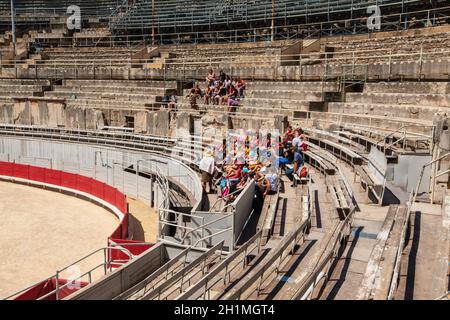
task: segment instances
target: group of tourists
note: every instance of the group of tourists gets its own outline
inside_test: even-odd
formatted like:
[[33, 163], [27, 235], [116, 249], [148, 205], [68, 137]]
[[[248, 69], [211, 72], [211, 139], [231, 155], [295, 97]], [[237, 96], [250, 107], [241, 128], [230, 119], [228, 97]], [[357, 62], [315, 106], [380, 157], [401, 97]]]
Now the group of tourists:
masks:
[[246, 88], [246, 83], [242, 78], [229, 76], [221, 69], [218, 76], [211, 67], [205, 80], [206, 89], [202, 90], [199, 85], [195, 85], [190, 91], [187, 96], [189, 99], [191, 108], [198, 110], [198, 100], [202, 98], [205, 105], [219, 105], [228, 106], [227, 110], [230, 112], [235, 112], [237, 107], [240, 106], [240, 99], [243, 98]]
[[308, 173], [307, 169], [304, 165], [304, 152], [307, 152], [308, 147], [304, 133], [302, 129], [300, 128], [293, 129], [292, 126], [289, 126], [286, 131], [283, 137], [279, 143], [279, 163], [282, 171], [287, 175], [291, 177], [295, 174], [301, 178], [306, 177]]

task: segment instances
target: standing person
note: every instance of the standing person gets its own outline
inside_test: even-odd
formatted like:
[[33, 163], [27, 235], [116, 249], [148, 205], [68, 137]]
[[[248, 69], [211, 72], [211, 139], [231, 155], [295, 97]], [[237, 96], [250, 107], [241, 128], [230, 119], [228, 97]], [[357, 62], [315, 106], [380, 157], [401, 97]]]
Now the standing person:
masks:
[[300, 135], [297, 129], [296, 131], [295, 129], [294, 134], [294, 139], [292, 140], [292, 144], [296, 149], [300, 147], [301, 139]]
[[211, 86], [214, 81], [216, 80], [216, 76], [212, 68], [209, 68], [208, 73], [206, 79], [207, 85], [210, 86]]
[[215, 169], [215, 160], [212, 152], [211, 151], [207, 151], [205, 155], [202, 159], [199, 164], [199, 168], [201, 171], [201, 180], [204, 192], [206, 192], [207, 188], [208, 183], [209, 185], [209, 193], [213, 193], [214, 191], [212, 180], [213, 180], [213, 176]]
[[294, 171], [296, 174], [303, 165], [304, 164], [303, 157], [301, 150], [302, 149], [292, 147], [294, 150], [294, 160], [293, 164], [294, 168]]
[[195, 88], [192, 88], [190, 92], [186, 97], [189, 98], [190, 104], [192, 109], [198, 110], [197, 99], [198, 99], [198, 95]]
[[168, 107], [169, 105], [169, 110], [171, 111], [175, 111], [176, 113], [177, 109], [177, 98], [176, 93], [173, 93], [170, 97]]

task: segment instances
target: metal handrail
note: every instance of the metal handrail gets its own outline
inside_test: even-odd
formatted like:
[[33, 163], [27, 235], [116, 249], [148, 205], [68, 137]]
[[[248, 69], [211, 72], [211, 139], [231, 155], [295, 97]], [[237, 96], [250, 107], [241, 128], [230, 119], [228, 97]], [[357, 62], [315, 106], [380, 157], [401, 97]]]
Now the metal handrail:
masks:
[[[209, 222], [205, 224], [204, 225], [202, 221], [202, 225], [198, 226], [195, 228], [194, 228], [185, 234], [181, 240], [182, 244], [186, 240], [187, 236], [198, 230], [203, 229], [208, 226], [217, 222], [225, 219], [231, 217], [229, 216], [233, 216], [234, 213], [230, 213]], [[212, 235], [211, 235], [209, 236], [205, 237], [208, 238], [212, 237]], [[198, 244], [198, 240], [194, 246], [194, 247]]]
[[[323, 271], [324, 267], [334, 258], [334, 254], [337, 246], [340, 242], [342, 236], [346, 227], [351, 230], [351, 226], [354, 214], [356, 211], [356, 206], [353, 206], [350, 212], [347, 216], [342, 222], [338, 224], [331, 234], [325, 246], [324, 245], [325, 249], [318, 258], [314, 268], [309, 274], [308, 277], [303, 280], [301, 286], [292, 297], [291, 300], [298, 300], [307, 298], [310, 295], [321, 278], [325, 275]], [[334, 237], [335, 241], [329, 250], [329, 246]], [[328, 253], [325, 255], [326, 251]]]
[[[422, 181], [425, 169], [430, 166], [444, 159], [449, 156], [450, 156], [450, 153], [448, 153], [444, 155], [423, 165], [421, 171], [419, 178], [419, 180], [414, 191], [414, 195], [412, 200], [414, 204], [416, 202], [417, 196], [419, 192], [420, 185]], [[434, 199], [431, 199], [431, 205], [434, 201]], [[434, 185], [432, 188], [433, 188], [434, 191]]]
[[208, 284], [210, 284], [210, 280], [216, 276], [223, 271], [225, 271], [224, 276], [219, 281], [223, 279], [224, 283], [226, 281], [227, 277], [236, 267], [236, 266], [241, 264], [240, 260], [234, 267], [230, 268], [230, 264], [236, 260], [244, 252], [244, 256], [243, 258], [245, 266], [246, 264], [245, 260], [251, 246], [253, 243], [258, 242], [256, 246], [250, 250], [250, 252], [257, 248], [259, 253], [262, 231], [260, 230], [250, 239], [243, 245], [236, 250], [220, 263], [213, 268], [210, 272], [201, 279], [194, 284], [177, 297], [176, 296], [175, 300], [184, 300], [193, 294], [199, 289], [204, 287], [205, 293], [211, 289], [211, 286], [216, 285], [217, 281], [208, 288]]
[[210, 235], [204, 237], [200, 239], [198, 239], [194, 245], [195, 248], [199, 243], [211, 238], [212, 238], [221, 234], [224, 233], [228, 232], [233, 230], [233, 227], [229, 227], [229, 228], [221, 230], [217, 232]]
[[407, 210], [405, 220], [402, 227], [399, 246], [398, 245], [396, 256], [393, 270], [388, 293], [387, 300], [392, 300], [394, 297], [395, 291], [397, 287], [399, 274], [401, 263], [401, 258], [406, 240], [406, 233], [409, 223], [411, 213], [411, 209], [414, 203], [415, 203], [415, 199], [414, 192], [411, 192], [407, 206]]
[[309, 226], [310, 220], [310, 215], [307, 220], [302, 222], [300, 226], [296, 229], [288, 234], [267, 258], [259, 264], [256, 270], [250, 276], [245, 282], [241, 282], [238, 288], [234, 289], [223, 298], [229, 300], [233, 300], [240, 299], [242, 294], [252, 285], [259, 279], [258, 292], [259, 293], [261, 284], [264, 279], [264, 275], [268, 276], [267, 275], [267, 269], [273, 266], [275, 261], [280, 258], [280, 261], [271, 273], [275, 271], [278, 272], [278, 268], [284, 258], [283, 255], [288, 249], [292, 251], [291, 244], [292, 247], [298, 243], [304, 237]]
[[[344, 28], [339, 26], [350, 21], [353, 23], [361, 23], [361, 19], [357, 18], [349, 20], [333, 20], [321, 22], [316, 22], [297, 25], [280, 25], [275, 27], [277, 31], [287, 27], [294, 33], [293, 37], [298, 37], [303, 34], [298, 33], [301, 30], [307, 30], [308, 34], [305, 36], [309, 38], [315, 34], [322, 34], [329, 31], [334, 31], [333, 27], [337, 30], [344, 30], [349, 31]], [[266, 37], [268, 40], [271, 35], [267, 27], [261, 27], [259, 28], [252, 28], [238, 29], [227, 31], [208, 31], [200, 33], [205, 35], [203, 39], [208, 41], [213, 35], [214, 40], [226, 39], [233, 42], [245, 40], [253, 40], [257, 37], [261, 39]], [[406, 13], [395, 13], [384, 15], [384, 19], [399, 19], [399, 21], [383, 23], [383, 26], [388, 27], [394, 25], [403, 24], [406, 20], [402, 17], [407, 17], [412, 14], [425, 14], [429, 17], [432, 15], [440, 15], [441, 11], [450, 9], [450, 7], [444, 7], [413, 11]], [[184, 36], [188, 35], [191, 37], [186, 37], [188, 42], [196, 43], [202, 38], [199, 38], [199, 32], [188, 32], [180, 33], [160, 32], [158, 37], [161, 41], [166, 37], [176, 38], [178, 42], [184, 40]], [[136, 22], [139, 26], [137, 29], [141, 29], [145, 20], [150, 21], [152, 15], [146, 14], [142, 14], [134, 17], [132, 21]], [[158, 18], [158, 28], [174, 27], [176, 21], [178, 26], [180, 21], [176, 19], [170, 24], [166, 26], [162, 25]], [[417, 23], [425, 24], [429, 22], [428, 18], [414, 20]], [[194, 23], [202, 25], [202, 21], [189, 20], [189, 27]], [[118, 19], [116, 15], [114, 18], [114, 24], [122, 25], [126, 29], [126, 25], [120, 24], [120, 21], [115, 21]], [[305, 12], [314, 16], [321, 12]], [[144, 35], [136, 35], [140, 38], [145, 37], [149, 38], [148, 34]], [[136, 23], [129, 28], [136, 30]], [[254, 21], [255, 17], [251, 16], [246, 18]], [[221, 35], [225, 32], [229, 33], [225, 36]], [[122, 36], [118, 35], [113, 37], [119, 38]], [[218, 24], [226, 22], [217, 21]], [[277, 17], [277, 19], [283, 19], [283, 17]], [[361, 29], [362, 25], [356, 26]], [[212, 22], [209, 20], [208, 25]], [[248, 36], [249, 33], [253, 36]]]
[[[404, 248], [404, 244], [406, 240], [406, 231], [409, 223], [412, 207], [416, 201], [419, 190], [423, 177], [425, 169], [426, 168], [450, 156], [450, 153], [448, 153], [423, 165], [415, 190], [412, 191], [409, 198], [407, 212], [404, 224], [402, 228], [400, 239], [400, 243], [397, 252], [394, 268], [393, 274], [389, 290], [388, 299], [389, 300], [393, 299], [397, 285], [401, 259], [402, 253]], [[432, 196], [431, 202], [432, 204], [434, 200]]]
[[[386, 155], [386, 150], [397, 144], [402, 141], [406, 141], [407, 138], [405, 129], [411, 127], [422, 127], [420, 128], [427, 127], [431, 127], [433, 131], [435, 127], [435, 125], [428, 126], [426, 125], [419, 125], [421, 126], [415, 125], [404, 125], [387, 135], [382, 139], [376, 142], [376, 147], [378, 147], [381, 142], [384, 142], [384, 152]], [[393, 136], [397, 133], [401, 132], [403, 130], [403, 134], [402, 138], [386, 146], [386, 141], [389, 137]]]
[[[244, 190], [235, 190], [235, 191], [231, 193], [216, 200], [212, 207], [210, 208], [210, 212], [211, 211], [215, 208], [217, 204], [225, 200], [223, 199], [228, 199], [230, 197], [243, 191]], [[224, 209], [229, 207], [229, 206], [233, 204], [232, 203], [228, 204], [222, 208], [221, 212], [225, 212], [225, 210]]]
[[[107, 68], [119, 67], [112, 64], [119, 64], [122, 66], [127, 66], [133, 64], [150, 64], [154, 62], [153, 59], [103, 59], [103, 58], [87, 61], [83, 59], [68, 59], [60, 62], [55, 60], [38, 60], [34, 63], [28, 63], [22, 60], [2, 60], [2, 68], [14, 67], [16, 68], [24, 65], [35, 68], [39, 67], [49, 69], [55, 69], [61, 67], [67, 68], [81, 66], [91, 66], [94, 68]], [[198, 66], [213, 65], [222, 66], [228, 64], [235, 66], [253, 64], [267, 63], [271, 65], [270, 68], [278, 65], [272, 61], [274, 55], [246, 55], [247, 61], [236, 60], [236, 57], [224, 56], [222, 57], [218, 56], [213, 63], [209, 60], [204, 60], [186, 61], [181, 58], [174, 58], [169, 62], [164, 62], [166, 68], [171, 67], [177, 68], [181, 66], [197, 68]], [[392, 62], [392, 58], [402, 58], [402, 61], [426, 61], [427, 55], [429, 59], [434, 56], [439, 57], [446, 57], [450, 54], [450, 50], [444, 51], [429, 51], [410, 53], [404, 53], [376, 54], [364, 56], [358, 56], [357, 59], [372, 59], [378, 62], [382, 59], [386, 59]], [[307, 59], [332, 65], [335, 63], [345, 62], [349, 61], [348, 55], [348, 51], [335, 51], [333, 58], [322, 58], [323, 52], [307, 54], [294, 54], [300, 59], [288, 60], [283, 60], [283, 62], [298, 62], [302, 66], [302, 61]], [[291, 58], [295, 55], [284, 55], [280, 54], [276, 56], [281, 59], [285, 57]], [[416, 57], [409, 60], [408, 57]], [[318, 58], [311, 58], [316, 55]], [[52, 62], [47, 65], [46, 62]], [[348, 64], [350, 66], [356, 64]]]
[[[56, 297], [58, 301], [58, 294], [60, 289], [80, 279], [85, 275], [88, 274], [102, 266], [104, 267], [104, 272], [106, 275], [107, 266], [111, 266], [113, 262], [111, 254], [109, 256], [109, 261], [106, 260], [107, 255], [106, 253], [108, 249], [110, 253], [112, 250], [117, 250], [126, 253], [132, 260], [133, 256], [129, 250], [125, 248], [108, 246], [96, 250], [65, 267], [56, 271], [55, 275], [49, 277], [44, 280], [31, 285], [13, 294], [6, 297], [2, 298], [2, 300], [7, 300], [13, 297], [17, 296], [40, 284], [52, 279], [56, 279], [56, 288], [50, 292], [43, 296], [38, 299], [43, 299], [51, 294], [56, 293]], [[97, 253], [102, 251], [104, 255], [104, 262], [96, 266], [77, 278], [72, 280], [60, 287], [58, 282], [60, 273], [90, 257]]]

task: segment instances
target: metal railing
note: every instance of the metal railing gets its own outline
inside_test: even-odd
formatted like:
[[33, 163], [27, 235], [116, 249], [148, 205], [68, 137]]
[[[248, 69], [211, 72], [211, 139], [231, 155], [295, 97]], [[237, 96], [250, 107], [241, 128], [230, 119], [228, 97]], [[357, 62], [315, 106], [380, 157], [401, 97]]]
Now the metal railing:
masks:
[[327, 281], [332, 265], [339, 254], [338, 253], [343, 243], [351, 233], [351, 227], [353, 220], [354, 214], [356, 211], [356, 206], [353, 206], [344, 220], [339, 223], [330, 235], [323, 251], [313, 269], [300, 283], [299, 288], [290, 300], [304, 300], [309, 299], [320, 282], [324, 277]]
[[[391, 279], [388, 293], [387, 300], [393, 300], [398, 284], [398, 280], [400, 275], [401, 261], [402, 254], [405, 247], [406, 238], [406, 234], [408, 227], [410, 223], [411, 209], [415, 202], [416, 194], [415, 192], [411, 192], [409, 200], [407, 204], [407, 210], [405, 220], [401, 230], [400, 238], [400, 242], [397, 251], [393, 270]], [[419, 184], [420, 186], [420, 181]]]
[[243, 271], [248, 265], [247, 260], [247, 256], [256, 250], [256, 255], [260, 254], [261, 236], [263, 231], [259, 231], [250, 239], [227, 257], [227, 258], [217, 265], [205, 276], [183, 292], [183, 293], [176, 298], [176, 300], [185, 300], [191, 298], [195, 295], [195, 297], [203, 296], [204, 299], [211, 299], [211, 290], [217, 285], [226, 285], [231, 282], [231, 275], [237, 268], [241, 268]]
[[[214, 52], [214, 57], [174, 57], [164, 61], [165, 69], [176, 68], [180, 69], [189, 68], [195, 69], [200, 66], [211, 66], [221, 67], [230, 65], [234, 67], [255, 66], [260, 65], [260, 68], [265, 68], [279, 67], [282, 62], [292, 63], [297, 61], [297, 66], [308, 66], [312, 60], [315, 64], [333, 66], [337, 65], [344, 66], [348, 75], [361, 73], [355, 73], [361, 65], [358, 61], [363, 60], [367, 61], [364, 65], [364, 70], [368, 64], [382, 61], [392, 63], [397, 61], [410, 62], [418, 62], [448, 57], [450, 53], [450, 48], [440, 49], [423, 49], [423, 45], [414, 47], [417, 51], [411, 52], [411, 48], [406, 52], [394, 52], [383, 49], [356, 49], [352, 51], [342, 50], [337, 50], [333, 52], [319, 52], [292, 54], [284, 55], [280, 53], [270, 54], [263, 52], [256, 54], [249, 53], [246, 48], [239, 49], [239, 53], [222, 54]], [[49, 70], [61, 67], [68, 69], [78, 67], [87, 69], [94, 68], [131, 67], [131, 65], [137, 65], [141, 67], [153, 63], [155, 59], [117, 58], [102, 58], [84, 57], [79, 59], [71, 57], [66, 59], [50, 60], [37, 60], [33, 63], [22, 60], [4, 59], [0, 61], [3, 68], [45, 68]], [[105, 48], [93, 48], [89, 54], [101, 56]], [[60, 52], [51, 52], [46, 55], [55, 55], [57, 58], [59, 53], [64, 55], [64, 51]], [[201, 51], [191, 50], [193, 55], [203, 52]], [[177, 53], [176, 49], [166, 48], [170, 52]], [[164, 46], [159, 48], [164, 51]], [[366, 74], [365, 70], [361, 74]]]
[[339, 256], [339, 252], [342, 246], [345, 246], [346, 239], [350, 236], [354, 215], [357, 208], [354, 204], [355, 200], [353, 190], [340, 166], [336, 162], [332, 162], [340, 176], [340, 179], [342, 179], [345, 191], [352, 202], [349, 209], [350, 209], [344, 220], [340, 221], [329, 235], [327, 240], [323, 246], [323, 250], [317, 260], [314, 267], [300, 283], [295, 293], [290, 300], [303, 300], [308, 299], [312, 296], [314, 291], [324, 277], [326, 283], [329, 273], [335, 260]]
[[[429, 125], [404, 125], [396, 130], [391, 132], [381, 139], [376, 142], [376, 147], [379, 147], [381, 143], [384, 143], [383, 147], [384, 153], [386, 156], [386, 151], [396, 145], [402, 142], [401, 149], [405, 149], [408, 139], [415, 139], [422, 138], [422, 139], [430, 142], [430, 150], [434, 150], [434, 146], [432, 137], [434, 136], [434, 131], [436, 127], [435, 125], [427, 126]], [[430, 136], [425, 136], [419, 135], [415, 133], [409, 133], [405, 130], [408, 128], [418, 128], [416, 127], [425, 128], [423, 127], [431, 128], [431, 132]], [[387, 145], [387, 139], [392, 138], [396, 141], [394, 141]], [[396, 136], [396, 135], [400, 134], [400, 137]]]
[[[172, 138], [161, 136], [138, 135], [127, 133], [120, 133], [60, 128], [49, 128], [34, 126], [28, 126], [0, 124], [0, 135], [10, 136], [26, 137], [53, 140], [63, 142], [65, 141], [73, 143], [101, 145], [113, 147], [131, 151], [134, 150], [139, 152], [146, 151], [150, 151], [156, 155], [144, 158], [128, 153], [129, 159], [127, 164], [138, 166], [138, 163], [145, 162], [141, 171], [146, 171], [155, 173], [156, 167], [152, 164], [162, 160], [154, 157], [158, 155], [170, 156], [172, 161], [180, 164], [176, 166], [177, 172], [169, 172], [167, 168], [163, 174], [167, 177], [173, 177], [174, 180], [187, 183], [191, 180], [198, 180], [196, 185], [186, 185], [186, 189], [191, 191], [198, 200], [201, 195], [201, 186], [198, 177], [190, 167], [186, 166], [196, 164], [189, 156], [190, 149], [181, 147], [179, 149], [184, 151], [183, 156], [178, 156], [175, 152], [177, 149], [172, 146], [177, 140]], [[187, 179], [189, 174], [191, 179]], [[158, 169], [162, 170], [161, 165]]]
[[[328, 19], [324, 19], [320, 22], [309, 22], [312, 16], [319, 13], [306, 11], [296, 17], [297, 19], [304, 20], [304, 24], [286, 24], [286, 18], [279, 17], [277, 11], [276, 24], [272, 30], [269, 26], [254, 28], [213, 30], [219, 27], [225, 23], [229, 25], [237, 21], [216, 21], [196, 19], [187, 19], [184, 23], [188, 22], [187, 27], [204, 28], [200, 31], [176, 32], [172, 31], [174, 27], [183, 25], [183, 19], [168, 20], [160, 18], [160, 14], [157, 15], [156, 24], [158, 30], [157, 35], [159, 43], [176, 43], [223, 42], [257, 41], [277, 39], [290, 39], [326, 35], [356, 34], [368, 31], [365, 19], [354, 17], [344, 20], [329, 19], [334, 12], [327, 11], [322, 13], [328, 15]], [[415, 19], [411, 23], [417, 26], [428, 26], [430, 22], [434, 24], [438, 24], [438, 17], [446, 19], [450, 7], [444, 7], [438, 8], [421, 10], [397, 13], [384, 14], [382, 23], [381, 30], [400, 30], [408, 28], [409, 19], [412, 15]], [[126, 22], [115, 21], [113, 27], [119, 29], [135, 29], [150, 28], [151, 15], [147, 14], [134, 17]], [[256, 18], [245, 18], [246, 23]], [[353, 13], [352, 6], [349, 10]]]
[[[113, 270], [113, 265], [121, 265], [126, 263], [134, 257], [128, 249], [114, 246], [110, 246], [102, 248], [96, 250], [65, 267], [56, 271], [55, 275], [52, 276], [25, 288], [2, 299], [7, 300], [16, 297], [25, 292], [47, 281], [55, 279], [55, 289], [39, 297], [38, 300], [43, 300], [55, 294], [55, 299], [58, 300], [61, 298], [60, 291], [65, 288], [73, 286], [78, 288], [79, 284], [83, 278], [87, 276], [89, 285], [93, 281], [92, 276], [93, 272], [99, 269], [103, 270], [103, 275], [105, 275]], [[62, 279], [68, 281], [62, 285], [58, 281], [61, 280], [61, 274], [72, 267], [77, 266], [84, 261], [85, 261], [100, 252], [103, 253], [103, 261], [100, 263], [92, 267], [88, 270], [74, 278], [70, 279]], [[130, 258], [127, 260], [113, 260], [111, 252], [115, 250], [124, 253]]]
[[303, 221], [301, 225], [284, 237], [280, 244], [269, 253], [269, 256], [263, 261], [259, 263], [255, 270], [253, 270], [245, 281], [246, 282], [241, 282], [227, 294], [222, 298], [226, 300], [239, 300], [245, 292], [251, 288], [257, 283], [258, 283], [256, 290], [257, 295], [260, 295], [262, 286], [265, 280], [274, 274], [278, 275], [281, 265], [287, 256], [293, 254], [295, 248], [298, 243], [303, 242], [310, 225], [310, 215], [307, 220]]
[[[435, 164], [449, 157], [450, 157], [450, 153], [446, 153], [445, 155], [441, 156], [422, 166], [422, 169], [415, 189], [411, 192], [407, 206], [407, 212], [404, 224], [401, 232], [400, 239], [400, 243], [397, 251], [393, 273], [389, 289], [388, 300], [393, 300], [398, 284], [398, 280], [400, 275], [401, 260], [403, 251], [405, 247], [406, 237], [406, 233], [410, 224], [410, 218], [412, 211], [412, 206], [416, 203], [421, 184], [423, 179], [424, 173], [426, 168]], [[432, 173], [431, 181], [434, 181], [430, 187], [431, 191], [430, 202], [432, 205], [434, 202], [434, 190], [435, 186], [434, 183], [436, 178], [444, 174], [449, 174], [450, 170], [444, 170], [446, 171]]]

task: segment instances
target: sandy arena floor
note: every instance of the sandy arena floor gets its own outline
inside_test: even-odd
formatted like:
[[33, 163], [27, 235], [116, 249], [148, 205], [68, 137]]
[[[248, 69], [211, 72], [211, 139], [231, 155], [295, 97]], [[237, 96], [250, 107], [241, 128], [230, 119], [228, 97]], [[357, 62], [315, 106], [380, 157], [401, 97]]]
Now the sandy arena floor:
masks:
[[[54, 275], [55, 271], [72, 263], [95, 250], [106, 246], [107, 238], [118, 225], [118, 219], [110, 212], [89, 202], [55, 192], [40, 189], [6, 182], [0, 182], [0, 252], [1, 256], [0, 265], [0, 298], [4, 297], [32, 284]], [[88, 261], [80, 265], [81, 271], [87, 271], [88, 266], [103, 261], [103, 253], [99, 253]]]

